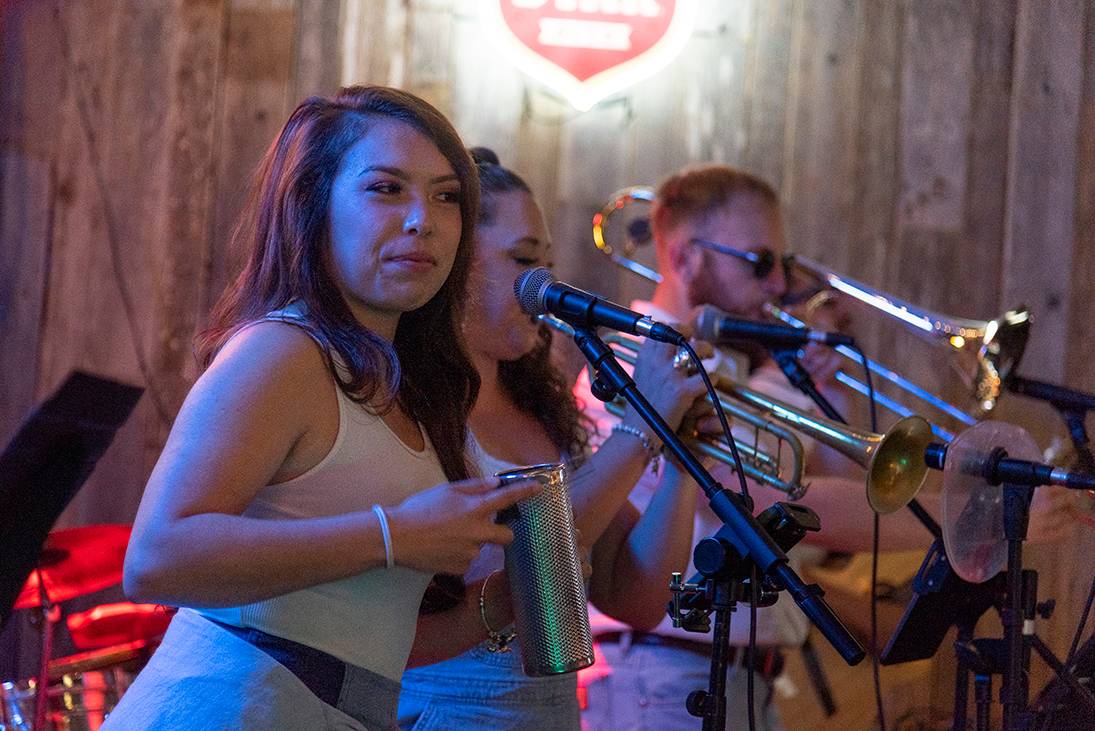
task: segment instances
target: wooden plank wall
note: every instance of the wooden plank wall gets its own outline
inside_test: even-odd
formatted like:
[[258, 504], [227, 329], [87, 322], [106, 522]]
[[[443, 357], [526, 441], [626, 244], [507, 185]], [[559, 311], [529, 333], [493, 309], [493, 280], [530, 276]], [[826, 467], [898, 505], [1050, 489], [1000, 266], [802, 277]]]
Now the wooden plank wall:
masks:
[[[195, 374], [189, 339], [240, 261], [225, 244], [252, 168], [296, 101], [347, 82], [395, 83], [422, 95], [449, 114], [469, 144], [488, 144], [531, 182], [550, 218], [560, 277], [624, 299], [650, 291], [631, 275], [614, 271], [590, 245], [589, 218], [612, 191], [629, 184], [650, 183], [691, 161], [722, 161], [755, 170], [780, 188], [794, 249], [924, 307], [967, 317], [989, 318], [1023, 301], [1037, 318], [1024, 373], [1095, 392], [1095, 305], [1095, 0], [733, 0], [704, 3], [704, 15], [682, 55], [661, 72], [581, 114], [500, 60], [481, 32], [474, 0], [223, 0], [144, 2], [9, 0], [0, 4], [0, 348], [0, 440], [6, 441], [30, 407], [77, 366], [146, 386], [148, 394], [64, 519], [66, 524], [129, 520], [178, 406]], [[962, 392], [949, 372], [886, 323], [863, 324], [868, 349], [950, 396]], [[1036, 555], [1046, 594], [1055, 594], [1063, 608], [1048, 635], [1060, 650], [1090, 578]], [[1045, 441], [1058, 429], [1051, 411], [1013, 398], [1002, 410]], [[1074, 534], [1075, 555], [1090, 555], [1095, 542], [1091, 529]]]

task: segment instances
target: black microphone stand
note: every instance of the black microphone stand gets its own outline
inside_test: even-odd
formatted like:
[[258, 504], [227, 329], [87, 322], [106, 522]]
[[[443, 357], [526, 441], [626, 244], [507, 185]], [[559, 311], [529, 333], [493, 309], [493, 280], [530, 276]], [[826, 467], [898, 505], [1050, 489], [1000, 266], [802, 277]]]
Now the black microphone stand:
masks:
[[[1007, 565], [1004, 574], [1004, 599], [998, 607], [1004, 632], [1002, 640], [971, 640], [980, 650], [983, 666], [976, 674], [981, 685], [991, 682], [990, 677], [993, 672], [1003, 674], [1004, 684], [1001, 693], [1003, 728], [1007, 731], [1025, 731], [1032, 728], [1034, 715], [1029, 706], [1029, 671], [1032, 647], [1057, 671], [1061, 663], [1051, 661], [1052, 653], [1025, 625], [1033, 622], [1035, 615], [1047, 613], [1037, 603], [1037, 571], [1022, 569], [1022, 547], [1027, 535], [1033, 490], [1044, 483], [1031, 471], [1007, 468], [1007, 451], [1002, 447], [996, 447], [985, 461], [980, 473], [989, 485], [1001, 485], [1003, 502], [1003, 530], [1007, 543]], [[926, 464], [935, 469], [943, 469], [946, 459], [945, 445], [932, 444], [925, 454]], [[978, 703], [979, 726], [989, 721], [980, 718], [984, 708]], [[956, 708], [956, 724], [960, 713], [964, 723], [964, 708]]]
[[798, 605], [849, 665], [855, 665], [864, 657], [865, 651], [843, 625], [823, 599], [823, 592], [817, 584], [806, 585], [789, 564], [785, 553], [751, 513], [752, 501], [725, 489], [715, 480], [646, 399], [610, 349], [590, 328], [574, 326], [573, 341], [589, 362], [593, 373], [592, 392], [598, 398], [606, 401], [621, 395], [650, 427], [705, 493], [712, 511], [725, 523], [715, 538], [724, 560], [713, 562], [722, 566], [714, 572], [716, 580], [711, 588], [716, 612], [716, 636], [712, 651], [712, 671], [707, 695], [703, 697], [702, 708], [689, 708], [702, 713], [704, 729], [725, 729], [725, 681], [728, 662], [730, 615], [740, 594], [739, 576], [757, 573], [774, 591], [787, 590]]

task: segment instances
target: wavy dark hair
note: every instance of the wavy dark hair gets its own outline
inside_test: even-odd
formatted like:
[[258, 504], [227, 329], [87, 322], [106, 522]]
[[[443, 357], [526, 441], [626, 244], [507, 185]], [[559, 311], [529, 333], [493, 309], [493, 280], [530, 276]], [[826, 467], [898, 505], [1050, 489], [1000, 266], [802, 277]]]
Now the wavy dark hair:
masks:
[[[341, 89], [335, 96], [306, 98], [294, 111], [262, 159], [252, 183], [250, 194], [232, 237], [232, 244], [247, 253], [244, 269], [215, 306], [208, 328], [197, 337], [198, 358], [206, 368], [224, 343], [243, 326], [298, 299], [304, 306], [307, 320], [305, 327], [322, 345], [329, 370], [343, 392], [356, 401], [384, 412], [397, 404], [426, 429], [448, 480], [465, 479], [470, 473], [465, 454], [468, 415], [479, 389], [479, 378], [463, 346], [460, 327], [478, 210], [479, 190], [476, 167], [449, 121], [429, 103], [407, 92], [386, 87], [358, 86]], [[405, 123], [431, 140], [450, 163], [460, 183], [461, 237], [453, 268], [441, 289], [421, 308], [402, 314], [392, 343], [363, 326], [353, 316], [326, 264], [330, 245], [328, 217], [332, 184], [344, 154], [378, 119], [393, 119]], [[346, 367], [336, 369], [336, 356]]]
[[[582, 413], [568, 383], [561, 372], [551, 361], [550, 354], [553, 332], [547, 325], [540, 324], [539, 342], [534, 349], [517, 360], [500, 362], [499, 371], [500, 381], [507, 394], [520, 409], [535, 416], [545, 429], [554, 446], [575, 461], [581, 461], [586, 453], [589, 443], [591, 423]], [[498, 156], [488, 148], [477, 147], [470, 150], [479, 172], [481, 203], [478, 224], [489, 225], [495, 217], [494, 196], [517, 191], [531, 194], [531, 189], [519, 175], [501, 165]]]

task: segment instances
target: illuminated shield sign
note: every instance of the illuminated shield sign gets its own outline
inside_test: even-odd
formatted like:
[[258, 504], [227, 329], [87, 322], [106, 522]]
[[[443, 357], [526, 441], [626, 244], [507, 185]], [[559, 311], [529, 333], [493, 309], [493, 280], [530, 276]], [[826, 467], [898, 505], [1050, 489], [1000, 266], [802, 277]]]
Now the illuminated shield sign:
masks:
[[576, 109], [587, 110], [602, 98], [627, 87], [661, 69], [680, 53], [692, 32], [697, 14], [698, 0], [482, 0], [482, 17], [489, 33], [503, 51], [521, 70], [562, 94]]

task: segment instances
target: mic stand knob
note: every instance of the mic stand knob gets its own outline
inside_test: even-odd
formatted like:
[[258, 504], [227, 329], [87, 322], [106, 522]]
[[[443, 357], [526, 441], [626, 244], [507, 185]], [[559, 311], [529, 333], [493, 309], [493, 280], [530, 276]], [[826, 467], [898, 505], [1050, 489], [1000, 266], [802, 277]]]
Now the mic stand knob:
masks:
[[667, 605], [667, 612], [675, 628], [681, 628], [688, 632], [709, 633], [711, 628], [709, 616], [712, 610], [709, 592], [709, 582], [705, 579], [696, 583], [684, 582], [680, 572], [673, 572], [669, 586], [673, 598]]
[[590, 386], [591, 394], [599, 400], [607, 403], [616, 399], [619, 393], [618, 389], [599, 374], [591, 380]]
[[686, 708], [689, 714], [695, 717], [703, 718], [709, 714], [710, 710], [712, 696], [706, 690], [695, 690], [690, 692], [686, 699]]

